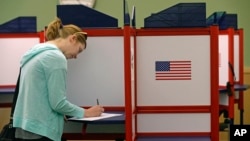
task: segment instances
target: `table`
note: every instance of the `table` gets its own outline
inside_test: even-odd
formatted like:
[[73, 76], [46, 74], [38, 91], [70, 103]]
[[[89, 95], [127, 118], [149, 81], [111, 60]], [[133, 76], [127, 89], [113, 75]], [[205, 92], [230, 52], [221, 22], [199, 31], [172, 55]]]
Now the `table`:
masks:
[[[241, 91], [245, 91], [250, 88], [250, 85], [240, 84], [234, 84], [234, 90], [235, 92], [239, 91], [237, 92]], [[229, 92], [227, 88], [228, 87], [220, 87], [219, 89], [219, 93], [222, 94], [224, 94]], [[240, 123], [242, 126], [243, 122], [243, 116], [244, 118], [243, 114], [244, 110], [243, 108], [241, 109], [240, 110]], [[233, 123], [233, 119], [230, 120], [232, 121], [227, 121], [226, 119], [227, 123], [224, 124], [228, 124], [228, 122], [232, 124]], [[224, 130], [224, 127], [227, 127], [227, 125], [221, 124], [221, 127], [222, 125]], [[239, 102], [241, 102], [240, 99]]]
[[[244, 85], [238, 84], [234, 84], [234, 90], [237, 91], [244, 91], [250, 88], [250, 86], [248, 85], [242, 84]], [[227, 93], [228, 92], [226, 87], [220, 87], [219, 89], [219, 93]]]
[[8, 88], [10, 87], [2, 88], [0, 86], [0, 94], [14, 94], [15, 90], [15, 86], [14, 88], [12, 87]]
[[[117, 116], [108, 118], [101, 119], [99, 120], [89, 121], [85, 121], [75, 120], [69, 119], [68, 121], [74, 122], [83, 123], [82, 129], [82, 133], [83, 135], [86, 134], [87, 125], [92, 124], [125, 124], [125, 116], [124, 112], [118, 111], [105, 111], [108, 113], [122, 114], [121, 116]], [[124, 133], [123, 137], [119, 138], [114, 139], [117, 141], [124, 141], [125, 139], [125, 135]]]

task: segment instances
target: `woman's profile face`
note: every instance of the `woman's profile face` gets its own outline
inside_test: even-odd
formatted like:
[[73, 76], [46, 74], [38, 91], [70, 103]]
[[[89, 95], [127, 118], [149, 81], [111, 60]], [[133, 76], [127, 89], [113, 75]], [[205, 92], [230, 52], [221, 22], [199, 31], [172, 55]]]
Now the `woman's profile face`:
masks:
[[65, 55], [67, 59], [76, 59], [78, 54], [82, 52], [85, 48], [85, 45], [76, 40], [77, 38], [73, 35], [71, 35], [68, 40], [69, 43], [68, 44], [67, 50], [64, 52], [64, 56]]

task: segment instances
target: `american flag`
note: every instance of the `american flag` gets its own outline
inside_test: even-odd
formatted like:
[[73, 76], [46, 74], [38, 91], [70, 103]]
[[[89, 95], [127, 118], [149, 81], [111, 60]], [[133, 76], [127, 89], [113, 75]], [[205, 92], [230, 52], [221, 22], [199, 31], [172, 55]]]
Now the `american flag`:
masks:
[[191, 80], [191, 61], [156, 61], [155, 64], [155, 79], [158, 80]]

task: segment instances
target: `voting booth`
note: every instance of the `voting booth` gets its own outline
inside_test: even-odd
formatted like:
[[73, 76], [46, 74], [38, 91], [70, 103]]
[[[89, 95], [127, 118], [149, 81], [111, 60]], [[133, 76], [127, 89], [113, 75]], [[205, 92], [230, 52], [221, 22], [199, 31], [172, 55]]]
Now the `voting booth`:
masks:
[[[244, 97], [243, 92], [246, 88], [243, 83], [243, 31], [244, 30], [240, 29], [229, 28], [225, 30], [220, 30], [219, 47], [219, 61], [220, 59], [219, 68], [220, 72], [219, 76], [220, 80], [219, 82], [220, 88], [220, 111], [225, 110], [226, 110], [226, 115], [223, 117], [228, 118], [229, 122], [229, 124], [233, 124], [234, 122], [234, 104], [236, 103], [238, 104], [238, 108], [240, 111], [240, 124], [243, 124], [243, 111], [244, 107], [243, 98]], [[224, 86], [224, 90], [222, 90], [223, 88]]]
[[220, 92], [220, 105], [221, 111], [224, 107], [227, 112], [228, 110], [228, 118], [232, 119], [233, 121], [234, 113], [234, 86], [233, 88], [234, 82], [233, 68], [234, 64], [234, 29], [230, 28], [226, 30], [220, 30], [219, 41], [219, 86], [223, 88], [223, 87], [226, 88], [226, 91], [222, 92]]
[[[205, 26], [205, 3], [191, 4], [182, 3], [158, 13], [153, 14], [145, 19], [147, 23], [145, 28], [136, 29], [133, 12], [132, 26], [130, 25], [131, 21], [126, 1], [124, 0], [124, 26], [120, 28], [112, 25], [117, 25], [117, 20], [101, 13], [85, 7], [77, 6], [80, 11], [86, 11], [105, 17], [111, 21], [106, 23], [112, 23], [102, 27], [98, 21], [96, 27], [83, 27], [83, 31], [88, 33], [87, 46], [83, 53], [79, 54], [77, 60], [68, 60], [67, 93], [68, 100], [73, 103], [82, 107], [87, 108], [96, 104], [96, 99], [99, 100], [100, 105], [104, 106], [106, 112], [117, 112], [122, 113], [123, 117], [117, 123], [117, 120], [111, 120], [92, 122], [95, 124], [111, 123], [112, 124], [120, 123], [124, 124], [124, 132], [120, 137], [127, 141], [171, 140], [176, 141], [219, 141], [219, 110], [224, 108], [229, 111], [229, 117], [233, 119], [233, 105], [236, 100], [239, 104], [239, 109], [243, 110], [243, 96], [242, 91], [234, 92], [234, 87], [229, 87], [234, 96], [229, 96], [226, 88], [228, 84], [243, 84], [243, 30], [240, 29], [236, 30], [231, 28], [220, 30], [219, 25], [213, 25]], [[36, 43], [45, 42], [44, 31], [35, 33], [8, 33], [0, 34], [1, 53], [0, 60], [9, 60], [7, 61], [1, 61], [2, 70], [0, 84], [1, 88], [15, 87], [16, 79], [18, 75], [20, 56]], [[172, 26], [172, 23], [165, 24], [161, 24], [160, 29], [153, 21], [162, 14], [171, 15], [175, 14], [172, 21], [178, 23], [183, 20], [185, 24], [180, 23], [181, 27]], [[184, 7], [181, 14], [185, 15], [187, 11], [193, 11], [198, 17], [199, 26], [193, 26], [189, 19], [177, 19], [178, 15], [179, 6]], [[66, 133], [68, 139], [100, 139], [100, 134], [92, 134], [92, 136], [85, 134], [75, 137], [74, 129], [70, 128], [70, 133]], [[62, 21], [72, 22], [69, 15], [64, 14], [66, 7], [74, 8], [73, 4], [68, 6], [58, 6], [59, 11], [57, 15], [61, 15]], [[84, 122], [80, 133], [85, 133], [86, 126]], [[79, 26], [93, 25], [90, 23], [85, 23], [79, 22]], [[101, 136], [104, 139], [110, 139], [113, 134], [107, 134], [108, 138]], [[79, 17], [76, 21], [82, 20], [86, 17]], [[189, 13], [188, 17], [192, 18], [193, 13]], [[156, 22], [164, 23], [164, 19]], [[224, 88], [221, 95], [220, 88]]]
[[[228, 14], [228, 13], [224, 11], [219, 11], [221, 12], [215, 12], [208, 17], [206, 21], [206, 22], [208, 26], [213, 25], [215, 24], [219, 26], [220, 31], [219, 36], [219, 80], [220, 92], [219, 96], [220, 104], [220, 116], [222, 113], [225, 118], [225, 122], [229, 123], [227, 124], [233, 123], [234, 117], [234, 109], [235, 91], [234, 87], [236, 79], [235, 73], [235, 69], [234, 64], [238, 64], [236, 65], [239, 66], [239, 55], [239, 42], [235, 43], [234, 44], [234, 39], [238, 40], [237, 39], [234, 35], [235, 30], [237, 30], [237, 14]], [[238, 52], [237, 55], [233, 52], [235, 51]], [[238, 58], [235, 61], [234, 57]], [[237, 67], [237, 72], [238, 70], [239, 67]]]
[[136, 91], [135, 100], [136, 116], [135, 120], [136, 126], [135, 135], [138, 140], [142, 140], [146, 138], [150, 138], [155, 139], [159, 138], [182, 140], [190, 139], [202, 141], [203, 140], [209, 140], [213, 141], [218, 140], [218, 73], [218, 27], [214, 26], [208, 28], [204, 28], [156, 29], [140, 29], [136, 30], [135, 54], [136, 64]]

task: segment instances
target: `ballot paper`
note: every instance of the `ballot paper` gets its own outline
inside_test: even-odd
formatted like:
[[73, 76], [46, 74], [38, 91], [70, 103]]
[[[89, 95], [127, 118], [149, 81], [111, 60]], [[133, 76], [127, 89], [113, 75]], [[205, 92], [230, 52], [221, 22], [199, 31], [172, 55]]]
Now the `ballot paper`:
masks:
[[93, 121], [102, 119], [107, 118], [118, 116], [121, 116], [123, 114], [111, 113], [102, 113], [101, 116], [97, 117], [92, 117], [82, 118], [78, 118], [74, 117], [68, 119], [70, 120], [83, 121]]

